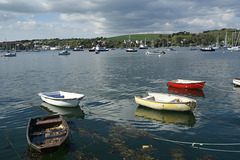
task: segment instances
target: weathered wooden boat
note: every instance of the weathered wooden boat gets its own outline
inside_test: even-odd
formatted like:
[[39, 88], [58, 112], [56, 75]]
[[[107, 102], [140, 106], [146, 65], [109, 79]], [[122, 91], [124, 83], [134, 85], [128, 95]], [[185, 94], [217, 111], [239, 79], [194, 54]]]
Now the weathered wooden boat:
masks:
[[240, 86], [240, 78], [233, 78], [233, 84], [236, 86]]
[[38, 93], [38, 94], [44, 102], [57, 106], [64, 107], [74, 107], [78, 106], [80, 102], [84, 97], [84, 95], [83, 94], [73, 93], [61, 91], [55, 91], [53, 92], [42, 92]]
[[63, 116], [57, 115], [53, 115], [49, 116], [45, 116], [41, 117], [30, 118], [27, 128], [26, 134], [28, 143], [30, 147], [41, 153], [52, 152], [56, 151], [60, 147], [65, 143], [68, 137], [69, 133], [69, 129], [67, 124], [62, 117]]
[[197, 81], [189, 80], [177, 79], [175, 80], [169, 81], [168, 84], [170, 86], [179, 88], [190, 89], [203, 89], [203, 88], [205, 84], [205, 82], [203, 81]]
[[171, 94], [159, 93], [147, 92], [147, 93], [135, 96], [135, 100], [137, 104], [148, 107], [153, 109], [160, 110], [179, 111], [192, 111], [195, 109], [196, 105], [196, 100], [186, 97]]

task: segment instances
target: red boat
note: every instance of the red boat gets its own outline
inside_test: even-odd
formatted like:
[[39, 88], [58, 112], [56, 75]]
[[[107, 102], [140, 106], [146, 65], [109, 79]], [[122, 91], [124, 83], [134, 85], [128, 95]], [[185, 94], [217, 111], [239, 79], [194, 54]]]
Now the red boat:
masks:
[[170, 86], [178, 88], [191, 89], [203, 89], [203, 88], [205, 84], [205, 82], [203, 81], [197, 81], [189, 80], [177, 79], [175, 80], [169, 81], [168, 84]]

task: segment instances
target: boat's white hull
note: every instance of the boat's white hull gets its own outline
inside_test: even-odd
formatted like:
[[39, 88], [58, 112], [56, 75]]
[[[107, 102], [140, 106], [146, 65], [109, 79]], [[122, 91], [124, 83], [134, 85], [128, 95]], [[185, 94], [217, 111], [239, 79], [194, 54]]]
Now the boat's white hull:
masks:
[[148, 51], [144, 54], [149, 55], [161, 55], [165, 53], [162, 51]]
[[133, 48], [130, 48], [126, 49], [126, 52], [137, 52], [137, 50]]
[[[81, 100], [83, 99], [84, 95], [80, 94], [65, 92], [60, 91], [58, 92], [62, 93], [60, 94], [66, 96], [63, 98], [56, 98], [49, 96], [46, 95], [46, 93], [45, 94], [44, 96], [44, 93], [39, 93], [39, 95], [44, 102], [57, 106], [64, 107], [74, 107], [78, 106]], [[47, 94], [52, 93], [55, 93], [53, 92], [50, 92], [48, 93]], [[69, 96], [70, 94], [70, 98]]]
[[65, 50], [61, 52], [60, 51], [59, 55], [70, 55], [70, 52], [66, 50]]
[[78, 104], [79, 106], [80, 100], [54, 100], [43, 97], [40, 98], [45, 102], [56, 106], [67, 107], [76, 107]]
[[227, 47], [228, 50], [233, 51], [240, 51], [240, 46], [236, 46], [228, 48]]
[[240, 86], [240, 78], [234, 78], [233, 81], [234, 85], [236, 86]]
[[[179, 111], [192, 111], [195, 109], [196, 105], [196, 101], [193, 99], [181, 96], [174, 95], [170, 94], [158, 93], [152, 93], [148, 92], [149, 97], [148, 95], [147, 97], [135, 96], [135, 100], [137, 104], [148, 107], [153, 109], [160, 110]], [[150, 99], [153, 98], [155, 99]]]
[[3, 55], [5, 56], [3, 57], [16, 57], [16, 53], [7, 53]]

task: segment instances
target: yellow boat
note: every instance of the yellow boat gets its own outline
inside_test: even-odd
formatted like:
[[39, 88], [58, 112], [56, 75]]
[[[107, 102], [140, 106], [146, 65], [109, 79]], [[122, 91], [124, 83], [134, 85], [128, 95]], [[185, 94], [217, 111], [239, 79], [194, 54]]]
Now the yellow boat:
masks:
[[179, 111], [192, 111], [195, 109], [196, 105], [196, 100], [186, 97], [171, 94], [159, 93], [148, 92], [145, 94], [143, 94], [135, 96], [135, 100], [137, 104], [148, 107], [153, 109], [160, 110]]

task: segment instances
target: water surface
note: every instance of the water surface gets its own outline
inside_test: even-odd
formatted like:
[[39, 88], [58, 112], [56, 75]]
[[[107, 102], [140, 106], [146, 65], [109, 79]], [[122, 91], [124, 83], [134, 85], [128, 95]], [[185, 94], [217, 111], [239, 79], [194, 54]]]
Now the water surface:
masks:
[[[37, 159], [29, 151], [25, 133], [29, 117], [42, 116], [55, 113], [62, 114], [67, 121], [71, 130], [70, 147], [63, 152], [52, 155], [40, 155], [40, 158], [53, 159], [80, 159], [81, 155], [85, 159], [120, 159], [140, 156], [145, 157], [150, 156], [155, 159], [172, 159], [178, 152], [183, 159], [197, 159], [207, 157], [222, 159], [237, 159], [240, 151], [240, 145], [230, 146], [239, 142], [240, 137], [239, 130], [240, 117], [239, 94], [240, 90], [232, 85], [232, 78], [240, 77], [239, 72], [240, 65], [239, 60], [240, 56], [239, 52], [231, 52], [220, 50], [213, 52], [192, 51], [188, 48], [176, 48], [177, 51], [168, 52], [160, 57], [145, 54], [145, 50], [140, 50], [136, 53], [127, 53], [122, 49], [113, 50], [96, 55], [87, 51], [73, 52], [68, 56], [58, 56], [58, 51], [21, 52], [15, 57], [5, 58], [0, 56], [0, 82], [1, 86], [0, 99], [0, 140], [0, 159]], [[197, 102], [196, 110], [192, 113], [183, 113], [162, 112], [148, 109], [137, 105], [134, 101], [134, 95], [140, 94], [147, 91], [178, 94], [194, 98]], [[80, 102], [80, 107], [73, 109], [60, 108], [43, 103], [37, 93], [58, 90], [81, 93], [86, 97]], [[166, 82], [177, 78], [196, 80], [203, 80], [207, 82], [203, 90], [195, 91], [178, 90], [167, 86]], [[201, 146], [193, 144], [198, 142], [205, 143], [216, 143], [217, 145], [205, 145]], [[141, 149], [144, 144], [153, 146], [148, 150]], [[179, 142], [190, 142], [186, 144], [179, 144]], [[219, 146], [220, 142], [225, 144]]]

